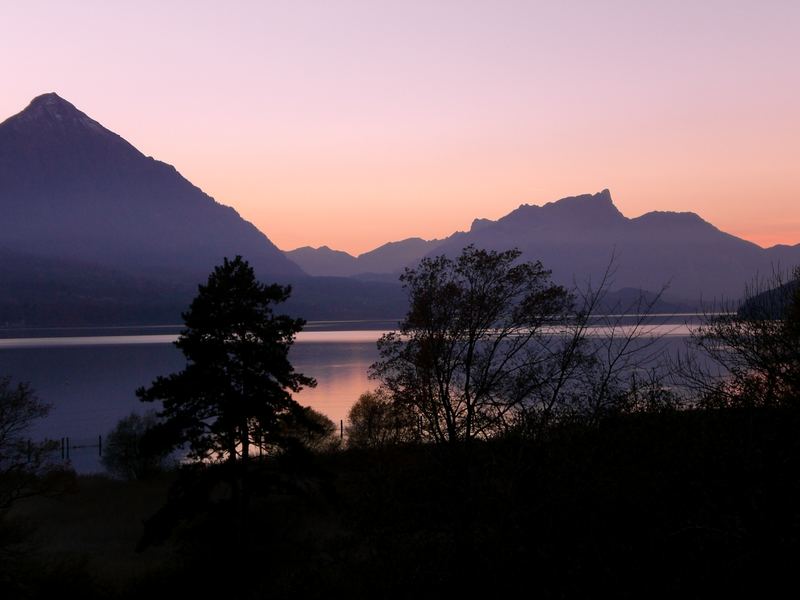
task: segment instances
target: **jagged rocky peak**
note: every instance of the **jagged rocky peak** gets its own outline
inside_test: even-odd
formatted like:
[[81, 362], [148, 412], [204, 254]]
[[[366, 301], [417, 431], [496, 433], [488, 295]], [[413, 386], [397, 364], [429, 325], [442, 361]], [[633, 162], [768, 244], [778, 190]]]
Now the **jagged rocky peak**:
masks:
[[470, 229], [471, 232], [474, 232], [484, 228], [492, 225], [495, 222], [486, 218], [475, 218], [472, 223]]
[[570, 197], [566, 197], [556, 201], [547, 203], [541, 208], [549, 210], [558, 210], [562, 211], [569, 210], [590, 210], [594, 212], [608, 212], [612, 214], [621, 215], [621, 214], [614, 204], [609, 190], [605, 189], [600, 192], [595, 194], [586, 194]]
[[[578, 224], [606, 225], [627, 220], [614, 204], [609, 190], [605, 189], [598, 193], [566, 197], [559, 200], [547, 203], [541, 206], [524, 204], [499, 220], [499, 222], [525, 224], [529, 225], [540, 222], [561, 222], [566, 221]], [[485, 223], [479, 223], [479, 229], [485, 227]]]

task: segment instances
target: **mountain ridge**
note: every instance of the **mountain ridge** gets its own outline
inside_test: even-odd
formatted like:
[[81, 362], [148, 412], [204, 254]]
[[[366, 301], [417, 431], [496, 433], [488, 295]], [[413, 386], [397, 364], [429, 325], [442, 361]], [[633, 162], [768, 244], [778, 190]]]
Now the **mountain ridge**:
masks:
[[[800, 245], [764, 248], [721, 230], [693, 211], [650, 211], [637, 217], [627, 217], [615, 206], [609, 188], [596, 193], [571, 196], [540, 205], [523, 204], [496, 220], [476, 218], [468, 231], [458, 231], [436, 243], [431, 249], [407, 256], [407, 267], [426, 256], [445, 254], [455, 257], [466, 245], [498, 250], [521, 249], [524, 259], [539, 260], [552, 271], [555, 280], [567, 286], [582, 280], [599, 280], [614, 257], [615, 288], [658, 290], [668, 284], [666, 295], [682, 305], [697, 305], [702, 299], [739, 297], [750, 279], [758, 274], [768, 272], [779, 262], [786, 266], [800, 263]], [[305, 268], [311, 261], [310, 256], [298, 257], [297, 262]], [[373, 277], [388, 276], [389, 270], [372, 270]], [[315, 273], [324, 274], [317, 264]]]

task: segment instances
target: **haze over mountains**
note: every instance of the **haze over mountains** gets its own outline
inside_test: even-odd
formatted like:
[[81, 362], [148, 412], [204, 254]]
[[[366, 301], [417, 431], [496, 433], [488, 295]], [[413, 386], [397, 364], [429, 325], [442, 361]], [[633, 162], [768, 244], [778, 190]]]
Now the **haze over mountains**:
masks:
[[457, 232], [441, 241], [412, 238], [388, 243], [357, 257], [327, 248], [301, 248], [284, 253], [232, 208], [218, 203], [180, 175], [172, 166], [147, 156], [52, 92], [35, 98], [25, 110], [0, 124], [0, 324], [27, 325], [149, 323], [177, 323], [199, 284], [224, 257], [240, 254], [249, 260], [262, 280], [293, 284], [294, 292], [287, 309], [309, 319], [396, 318], [405, 312], [405, 297], [397, 281], [397, 274], [423, 257], [443, 253], [456, 256], [466, 244], [495, 249], [520, 248], [525, 259], [540, 259], [558, 282], [568, 284], [601, 277], [613, 253], [616, 257], [614, 287], [656, 291], [669, 281], [668, 297], [690, 306], [701, 298], [738, 297], [755, 272], [768, 273], [776, 263], [786, 267], [800, 263], [800, 246], [778, 246], [766, 250], [723, 232], [692, 213], [653, 212], [631, 220], [616, 210], [609, 192], [567, 198], [541, 206], [523, 205], [499, 220], [476, 219], [468, 232]]

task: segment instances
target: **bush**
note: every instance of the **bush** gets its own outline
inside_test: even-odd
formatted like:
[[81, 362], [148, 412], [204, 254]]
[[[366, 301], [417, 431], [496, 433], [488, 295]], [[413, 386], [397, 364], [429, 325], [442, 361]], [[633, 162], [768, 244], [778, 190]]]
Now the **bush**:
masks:
[[393, 402], [382, 389], [377, 391], [363, 393], [351, 408], [348, 414], [347, 439], [348, 446], [356, 448], [377, 447], [400, 443], [417, 441], [420, 437], [418, 420], [412, 411], [401, 404]]
[[150, 435], [159, 422], [155, 414], [151, 412], [143, 415], [132, 413], [120, 420], [114, 428], [107, 436], [101, 462], [109, 473], [122, 479], [133, 480], [145, 479], [163, 471], [167, 464], [168, 451], [151, 442]]

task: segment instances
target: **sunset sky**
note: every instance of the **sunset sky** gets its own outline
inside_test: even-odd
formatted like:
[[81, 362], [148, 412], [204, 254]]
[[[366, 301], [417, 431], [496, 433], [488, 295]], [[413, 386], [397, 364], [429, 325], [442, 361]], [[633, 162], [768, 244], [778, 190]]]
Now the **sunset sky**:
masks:
[[441, 237], [468, 226], [475, 217], [498, 218], [523, 203], [541, 204], [565, 196], [610, 189], [619, 209], [629, 217], [653, 210], [695, 211], [722, 229], [763, 245], [800, 243], [800, 1], [540, 2], [445, 0], [274, 2], [0, 2], [1, 120], [23, 109], [34, 96], [53, 90], [148, 154], [174, 165], [187, 178], [224, 204], [232, 205], [283, 249], [322, 244], [356, 253], [408, 236]]

